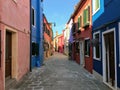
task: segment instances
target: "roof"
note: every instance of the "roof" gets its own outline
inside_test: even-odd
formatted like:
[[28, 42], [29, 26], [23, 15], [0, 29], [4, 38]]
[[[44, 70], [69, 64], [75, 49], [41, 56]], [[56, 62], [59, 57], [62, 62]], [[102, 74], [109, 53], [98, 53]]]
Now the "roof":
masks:
[[74, 17], [79, 9], [80, 8], [82, 8], [79, 6], [83, 5], [81, 4], [87, 0], [80, 0], [75, 7], [75, 9], [73, 13], [71, 15], [67, 23], [68, 24], [73, 17], [74, 19]]

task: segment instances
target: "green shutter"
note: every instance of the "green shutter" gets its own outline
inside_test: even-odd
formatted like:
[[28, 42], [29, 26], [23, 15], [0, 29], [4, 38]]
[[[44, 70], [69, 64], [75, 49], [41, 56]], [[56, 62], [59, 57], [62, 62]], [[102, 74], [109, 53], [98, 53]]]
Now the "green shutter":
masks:
[[78, 17], [78, 29], [80, 26], [80, 17]]
[[96, 0], [95, 5], [95, 11], [100, 7], [100, 3], [99, 2], [101, 1], [97, 0]]
[[85, 26], [86, 22], [86, 8], [83, 13], [83, 23]]
[[80, 26], [81, 28], [82, 21], [82, 17], [80, 15]]
[[90, 7], [89, 5], [87, 9], [88, 13], [88, 16], [87, 21], [90, 21]]
[[88, 6], [88, 8], [84, 10], [83, 15], [83, 22], [84, 26], [89, 23], [87, 22], [90, 21], [90, 6]]

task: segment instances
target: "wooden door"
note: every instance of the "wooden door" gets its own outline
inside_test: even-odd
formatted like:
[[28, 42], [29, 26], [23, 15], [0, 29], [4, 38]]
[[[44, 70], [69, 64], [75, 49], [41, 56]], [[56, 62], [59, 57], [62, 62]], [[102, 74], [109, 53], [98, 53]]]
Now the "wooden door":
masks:
[[108, 82], [111, 86], [115, 86], [115, 60], [114, 51], [115, 53], [114, 48], [114, 32], [109, 33], [104, 35], [105, 39], [106, 55], [106, 82]]
[[110, 78], [112, 85], [113, 86], [114, 86], [115, 80], [115, 65], [114, 52], [114, 33], [113, 32], [109, 34], [109, 47], [110, 45], [109, 52], [109, 62], [110, 74]]
[[5, 63], [5, 77], [11, 76], [11, 62], [12, 64], [11, 60], [12, 52], [11, 53], [12, 47], [12, 34], [10, 32], [6, 32], [6, 50]]

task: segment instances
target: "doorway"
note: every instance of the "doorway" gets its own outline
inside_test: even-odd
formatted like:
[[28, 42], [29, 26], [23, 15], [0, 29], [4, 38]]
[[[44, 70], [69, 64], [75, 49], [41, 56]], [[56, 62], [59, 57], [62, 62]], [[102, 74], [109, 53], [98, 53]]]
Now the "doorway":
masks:
[[116, 46], [115, 42], [116, 44], [115, 39], [115, 33], [112, 29], [112, 31], [104, 33], [103, 36], [103, 56], [104, 62], [103, 60], [104, 65], [103, 63], [103, 68], [104, 70], [103, 71], [105, 84], [106, 82], [110, 87], [115, 88], [116, 88], [116, 84], [117, 86], [116, 81], [117, 83], [116, 78], [116, 69], [115, 71], [116, 64], [115, 66], [116, 61], [115, 44]]
[[6, 51], [5, 56], [5, 77], [11, 77], [11, 69], [12, 65], [11, 67], [12, 63], [12, 57], [11, 59], [12, 55], [12, 33], [7, 31], [6, 34], [6, 43], [5, 48], [6, 46], [5, 51]]
[[80, 63], [83, 67], [84, 65], [84, 42], [82, 41], [80, 41]]

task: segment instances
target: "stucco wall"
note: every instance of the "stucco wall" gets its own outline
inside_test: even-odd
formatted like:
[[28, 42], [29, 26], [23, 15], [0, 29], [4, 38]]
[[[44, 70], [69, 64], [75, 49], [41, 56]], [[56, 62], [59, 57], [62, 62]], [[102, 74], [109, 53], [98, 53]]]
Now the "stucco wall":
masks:
[[25, 29], [28, 33], [30, 30], [30, 26], [29, 21], [30, 21], [29, 17], [30, 19], [29, 8], [29, 0], [15, 0], [17, 1], [15, 4], [14, 0], [1, 0], [0, 6], [1, 4], [1, 10], [2, 8], [0, 15], [1, 13], [1, 22], [5, 22], [4, 23], [17, 29], [24, 32]]
[[5, 42], [4, 35], [4, 31], [3, 30], [4, 26], [0, 23], [1, 37], [1, 44], [2, 42], [1, 47], [1, 53], [2, 51], [1, 56], [1, 61], [0, 74], [0, 90], [4, 90], [4, 83], [5, 79], [4, 76], [5, 78], [5, 73], [4, 72], [5, 68], [3, 67], [5, 67], [4, 62], [4, 54], [5, 56], [4, 52], [5, 54], [4, 47], [4, 40]]
[[[5, 37], [6, 29], [7, 29], [12, 32], [12, 35], [16, 34], [15, 40], [12, 39], [12, 43], [14, 40], [16, 45], [12, 44], [15, 47], [11, 49], [14, 51], [15, 49], [16, 53], [17, 54], [12, 55], [12, 58], [14, 58], [14, 62], [11, 62], [17, 65], [13, 68], [11, 72], [16, 74], [14, 75], [16, 76], [12, 75], [12, 77], [16, 78], [16, 80], [20, 80], [29, 70], [29, 63], [30, 57], [29, 59], [30, 49], [30, 35], [29, 37], [30, 31], [30, 14], [29, 10], [30, 10], [29, 4], [29, 0], [15, 0], [18, 2], [14, 2], [14, 0], [0, 0], [0, 17], [1, 15], [0, 24], [0, 28], [2, 37], [1, 41], [2, 39], [1, 45], [2, 43], [2, 63], [1, 61], [2, 67], [0, 69], [0, 90], [4, 90], [5, 84]], [[15, 71], [13, 70], [14, 68], [15, 70]], [[14, 29], [14, 33], [13, 31]]]
[[[83, 13], [85, 9], [89, 6], [90, 6], [90, 22], [89, 27], [85, 28], [86, 29], [81, 29], [81, 33], [80, 34], [76, 34], [75, 37], [77, 39], [81, 38], [82, 36], [83, 40], [83, 41], [87, 38], [92, 39], [92, 8], [91, 4], [92, 6], [92, 1], [90, 0], [81, 0], [82, 2], [76, 12], [73, 19], [74, 23], [77, 23], [78, 22], [78, 18], [81, 14], [82, 18], [82, 24], [83, 22]], [[90, 47], [90, 56], [88, 57], [85, 56], [84, 58], [85, 62], [84, 60], [85, 64], [85, 68], [91, 73], [92, 73], [93, 67], [92, 52], [92, 47]], [[76, 60], [79, 64], [80, 62], [80, 54], [76, 55]], [[83, 23], [82, 26], [83, 28]]]

